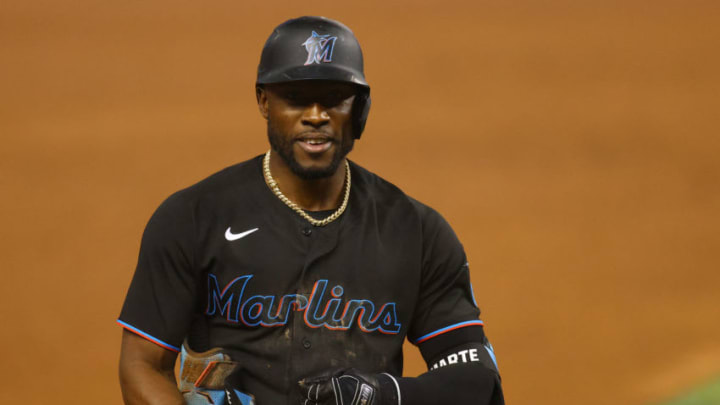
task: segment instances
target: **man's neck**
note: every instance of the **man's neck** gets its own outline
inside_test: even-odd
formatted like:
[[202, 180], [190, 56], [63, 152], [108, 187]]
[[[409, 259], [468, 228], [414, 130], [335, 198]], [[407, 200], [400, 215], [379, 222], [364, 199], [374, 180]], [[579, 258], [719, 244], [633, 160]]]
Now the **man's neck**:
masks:
[[345, 178], [345, 161], [341, 162], [336, 171], [331, 176], [323, 178], [310, 180], [302, 178], [293, 172], [277, 153], [273, 153], [270, 157], [270, 168], [272, 176], [277, 183], [280, 190], [285, 196], [304, 210], [313, 211], [335, 210], [341, 204]]

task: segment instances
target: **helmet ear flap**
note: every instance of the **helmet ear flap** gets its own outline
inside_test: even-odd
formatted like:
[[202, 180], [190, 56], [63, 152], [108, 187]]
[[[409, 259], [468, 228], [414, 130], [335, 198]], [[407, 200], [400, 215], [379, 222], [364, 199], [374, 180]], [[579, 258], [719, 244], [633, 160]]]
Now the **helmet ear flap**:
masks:
[[354, 122], [353, 123], [353, 135], [355, 139], [360, 139], [366, 123], [371, 105], [370, 91], [369, 88], [363, 88], [357, 95], [353, 106], [353, 110], [352, 114]]

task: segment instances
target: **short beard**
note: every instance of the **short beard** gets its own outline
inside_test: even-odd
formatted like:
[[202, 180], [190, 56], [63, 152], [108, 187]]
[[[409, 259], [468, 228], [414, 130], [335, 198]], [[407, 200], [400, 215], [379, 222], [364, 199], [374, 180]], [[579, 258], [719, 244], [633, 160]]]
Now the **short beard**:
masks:
[[301, 166], [295, 158], [293, 150], [293, 146], [294, 142], [274, 129], [269, 120], [267, 129], [269, 142], [273, 151], [279, 155], [295, 175], [305, 180], [313, 180], [325, 178], [332, 176], [337, 170], [340, 164], [354, 147], [354, 138], [351, 136], [344, 135], [339, 146], [335, 150], [331, 163], [327, 167], [313, 168], [308, 168]]

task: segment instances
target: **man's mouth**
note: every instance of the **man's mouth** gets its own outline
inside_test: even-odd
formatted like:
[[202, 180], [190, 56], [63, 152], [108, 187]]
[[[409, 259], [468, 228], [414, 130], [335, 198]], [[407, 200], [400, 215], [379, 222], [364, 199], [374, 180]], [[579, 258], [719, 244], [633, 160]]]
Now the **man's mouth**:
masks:
[[325, 143], [329, 141], [328, 139], [312, 138], [310, 139], [303, 139], [300, 141], [305, 142], [311, 145], [317, 145]]
[[299, 146], [307, 153], [312, 154], [318, 154], [326, 151], [333, 145], [332, 138], [325, 136], [305, 136], [299, 138], [298, 141]]

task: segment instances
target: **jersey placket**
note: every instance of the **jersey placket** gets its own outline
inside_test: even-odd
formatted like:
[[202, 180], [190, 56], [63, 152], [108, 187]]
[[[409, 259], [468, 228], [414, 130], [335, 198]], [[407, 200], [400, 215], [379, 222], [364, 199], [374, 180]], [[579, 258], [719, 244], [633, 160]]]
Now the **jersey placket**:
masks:
[[[296, 293], [306, 296], [309, 301], [318, 278], [318, 274], [322, 265], [317, 262], [334, 250], [337, 244], [337, 234], [342, 217], [324, 227], [315, 227], [305, 221], [300, 222], [298, 229], [301, 237], [307, 240], [308, 247], [303, 267], [298, 282]], [[292, 333], [292, 348], [287, 371], [291, 382], [307, 376], [308, 370], [314, 369], [317, 362], [317, 351], [322, 349], [323, 345], [319, 340], [320, 334], [314, 332], [315, 328], [310, 327], [305, 320], [306, 311], [311, 310], [309, 302], [304, 311], [293, 311], [292, 322], [290, 326]], [[288, 397], [288, 404], [295, 403]]]

